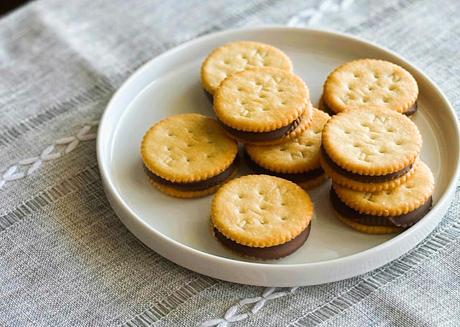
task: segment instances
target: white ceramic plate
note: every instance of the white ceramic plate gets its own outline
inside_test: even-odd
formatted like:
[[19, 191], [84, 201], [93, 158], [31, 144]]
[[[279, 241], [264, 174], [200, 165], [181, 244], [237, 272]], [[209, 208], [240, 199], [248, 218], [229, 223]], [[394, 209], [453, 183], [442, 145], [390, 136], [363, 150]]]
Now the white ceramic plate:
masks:
[[[453, 196], [459, 173], [459, 130], [454, 111], [442, 93], [430, 79], [415, 67], [395, 54], [378, 46], [346, 35], [317, 30], [271, 27], [227, 31], [205, 36], [177, 47], [151, 60], [130, 77], [112, 98], [103, 116], [98, 132], [97, 149], [99, 166], [108, 199], [121, 220], [142, 242], [163, 256], [180, 265], [208, 276], [239, 283], [266, 286], [295, 286], [319, 284], [344, 279], [361, 274], [386, 264], [410, 250], [433, 230], [443, 217]], [[311, 90], [313, 103], [317, 103], [325, 77], [336, 66], [350, 60], [369, 57], [389, 60], [406, 68], [414, 75], [420, 87], [419, 110], [414, 119], [424, 139], [422, 157], [432, 170], [436, 180], [433, 209], [417, 224], [399, 235], [381, 236], [361, 234], [343, 225], [334, 218], [328, 199], [328, 184], [311, 192], [316, 211], [309, 239], [301, 249], [284, 259], [265, 262], [244, 259], [227, 250], [212, 236], [209, 226], [209, 207], [212, 196], [194, 200], [180, 200], [163, 195], [150, 186], [143, 170], [139, 152], [142, 135], [150, 125], [167, 116], [187, 112], [196, 112], [212, 116], [212, 108], [201, 89], [199, 75], [201, 61], [212, 49], [227, 42], [242, 39], [266, 42], [282, 49], [292, 59], [296, 73], [302, 77]]]

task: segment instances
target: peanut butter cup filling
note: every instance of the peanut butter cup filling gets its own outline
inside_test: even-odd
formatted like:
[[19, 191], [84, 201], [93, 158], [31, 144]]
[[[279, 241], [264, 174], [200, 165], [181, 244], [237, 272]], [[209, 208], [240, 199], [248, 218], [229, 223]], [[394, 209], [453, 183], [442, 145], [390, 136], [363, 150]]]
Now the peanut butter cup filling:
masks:
[[413, 165], [411, 164], [400, 170], [395, 172], [383, 175], [364, 175], [351, 172], [341, 167], [332, 160], [327, 153], [325, 149], [321, 146], [321, 153], [322, 157], [331, 168], [338, 173], [353, 180], [366, 183], [377, 183], [389, 181], [400, 177], [404, 175], [410, 171]]
[[229, 133], [238, 139], [250, 141], [270, 141], [279, 139], [290, 133], [296, 129], [300, 123], [302, 118], [302, 115], [289, 124], [278, 129], [266, 132], [253, 132], [241, 131], [228, 126], [223, 123], [219, 120], [218, 120], [222, 127]]
[[236, 169], [238, 161], [236, 157], [235, 159], [229, 167], [219, 174], [209, 178], [205, 180], [194, 182], [186, 183], [182, 183], [172, 182], [165, 179], [157, 175], [152, 172], [144, 165], [144, 170], [148, 176], [158, 183], [167, 186], [183, 191], [195, 191], [204, 190], [219, 184], [222, 183], [229, 178]]
[[395, 216], [381, 216], [364, 214], [348, 206], [340, 199], [332, 186], [330, 193], [330, 200], [335, 211], [345, 218], [352, 220], [357, 223], [370, 226], [387, 226], [410, 227], [424, 217], [429, 211], [432, 205], [432, 196], [420, 207], [406, 214]]
[[311, 227], [311, 222], [298, 236], [291, 240], [283, 244], [278, 245], [269, 247], [253, 247], [242, 245], [224, 236], [218, 229], [214, 228], [214, 232], [216, 237], [222, 244], [231, 249], [244, 255], [248, 256], [267, 260], [270, 259], [278, 259], [286, 256], [291, 254], [301, 247], [306, 241], [309, 235]]
[[207, 91], [208, 90], [203, 89], [205, 95], [208, 100], [212, 105], [213, 103], [213, 95]]

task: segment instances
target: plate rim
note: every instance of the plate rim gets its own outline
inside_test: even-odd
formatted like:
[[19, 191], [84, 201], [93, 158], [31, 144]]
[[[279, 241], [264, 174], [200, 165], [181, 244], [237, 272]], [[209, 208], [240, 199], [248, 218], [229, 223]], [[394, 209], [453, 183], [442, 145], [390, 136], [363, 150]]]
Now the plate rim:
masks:
[[[353, 42], [357, 42], [380, 51], [383, 51], [403, 62], [408, 64], [421, 76], [426, 79], [445, 104], [450, 115], [449, 120], [453, 120], [454, 131], [457, 136], [457, 154], [459, 152], [460, 127], [455, 111], [447, 98], [438, 85], [415, 64], [389, 49], [360, 37], [353, 36], [345, 33], [312, 28], [289, 27], [276, 25], [267, 25], [269, 26], [229, 29], [204, 35], [178, 45], [152, 58], [135, 70], [122, 84], [112, 96], [101, 117], [97, 135], [96, 147], [97, 153], [97, 160], [105, 192], [111, 205], [124, 225], [126, 225], [115, 206], [121, 205], [121, 209], [133, 218], [156, 237], [188, 252], [192, 255], [198, 256], [207, 260], [254, 269], [260, 269], [269, 270], [321, 268], [326, 269], [331, 266], [350, 263], [368, 256], [373, 252], [377, 252], [398, 242], [407, 235], [423, 229], [432, 220], [423, 220], [411, 228], [384, 242], [366, 250], [339, 258], [315, 262], [290, 264], [286, 263], [269, 263], [242, 261], [235, 259], [222, 257], [196, 249], [173, 239], [165, 235], [147, 224], [130, 208], [116, 188], [110, 175], [107, 161], [102, 157], [105, 140], [104, 136], [107, 128], [104, 128], [111, 114], [111, 109], [119, 98], [126, 92], [132, 82], [142, 75], [155, 61], [181, 51], [188, 47], [213, 38], [241, 32], [282, 31], [287, 33], [292, 32], [315, 33], [322, 37], [339, 37]], [[454, 193], [460, 174], [460, 160], [458, 154], [453, 177], [448, 183], [446, 189], [428, 215], [433, 215], [447, 208]], [[398, 256], [398, 257], [409, 251], [426, 238], [428, 233], [423, 238]], [[149, 85], [147, 84], [134, 96], [132, 101]], [[352, 276], [346, 276], [335, 280], [347, 278]], [[111, 201], [117, 201], [116, 205]], [[166, 258], [174, 262], [172, 258]], [[378, 268], [374, 267], [366, 271]]]

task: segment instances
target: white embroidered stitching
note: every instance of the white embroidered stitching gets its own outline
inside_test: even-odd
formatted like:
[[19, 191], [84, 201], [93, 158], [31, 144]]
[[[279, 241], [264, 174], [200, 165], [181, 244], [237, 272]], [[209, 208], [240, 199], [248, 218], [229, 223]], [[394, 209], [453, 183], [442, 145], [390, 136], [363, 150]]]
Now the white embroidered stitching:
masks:
[[55, 160], [62, 156], [71, 152], [78, 146], [80, 142], [84, 142], [96, 139], [96, 133], [90, 133], [91, 129], [97, 126], [99, 122], [97, 121], [93, 121], [86, 124], [78, 131], [76, 135], [66, 137], [59, 139], [52, 144], [48, 146], [41, 152], [39, 156], [22, 159], [8, 168], [0, 177], [0, 190], [4, 187], [7, 182], [11, 182], [32, 175], [43, 163], [43, 162]]
[[307, 26], [312, 25], [316, 23], [327, 13], [337, 12], [348, 8], [353, 4], [354, 0], [342, 0], [338, 2], [338, 3], [332, 0], [327, 0], [320, 3], [320, 5], [316, 8], [308, 8], [299, 12], [290, 19], [287, 24], [289, 26]]
[[[290, 287], [289, 291], [275, 292], [276, 288], [266, 288], [261, 297], [247, 298], [240, 300], [238, 304], [228, 309], [223, 319], [215, 319], [206, 321], [201, 325], [202, 327], [223, 326], [228, 326], [229, 323], [242, 320], [248, 318], [249, 314], [246, 313], [233, 316], [237, 311], [237, 309], [249, 304], [256, 303], [250, 311], [254, 314], [263, 307], [266, 301], [279, 298], [295, 292], [300, 287]], [[386, 273], [392, 278], [396, 278], [400, 275], [407, 272], [410, 267], [405, 267], [390, 275], [390, 268], [382, 269], [381, 271], [362, 280], [347, 291], [341, 294], [341, 299], [338, 297], [325, 303], [320, 307], [325, 307], [328, 305], [334, 306], [334, 301], [340, 300], [347, 303], [347, 299], [342, 297], [354, 290], [360, 292], [360, 285], [366, 283], [371, 286], [374, 290], [383, 287], [388, 283], [385, 282], [386, 276], [381, 279]], [[440, 245], [440, 249], [445, 248], [449, 241], [449, 236], [445, 233], [450, 233], [454, 230], [460, 228], [460, 224], [454, 223], [441, 228], [433, 238], [424, 242], [419, 245], [420, 248], [426, 247], [428, 249], [424, 252], [413, 252], [411, 255], [416, 257], [411, 262], [423, 261], [418, 257], [427, 257], [437, 252], [437, 246], [432, 246], [434, 242]], [[317, 308], [304, 315], [289, 324], [289, 326], [296, 324], [297, 321], [304, 319], [308, 315], [313, 314], [319, 309]], [[399, 258], [395, 264], [403, 265], [405, 261], [410, 259]], [[235, 321], [235, 319], [243, 316], [245, 317]], [[378, 280], [374, 280], [377, 276], [380, 277]], [[333, 312], [333, 308], [329, 308]]]
[[[201, 324], [202, 327], [213, 327], [211, 326], [223, 327], [227, 326], [231, 323], [243, 320], [249, 317], [250, 313], [255, 314], [265, 305], [267, 301], [274, 300], [287, 295], [294, 293], [299, 287], [293, 287], [289, 288], [285, 291], [275, 292], [279, 288], [271, 287], [265, 289], [261, 296], [250, 298], [246, 298], [241, 300], [236, 304], [232, 306], [228, 309], [224, 315], [224, 318], [214, 319], [206, 321]], [[254, 304], [248, 313], [237, 314], [238, 310], [241, 309], [250, 304]]]

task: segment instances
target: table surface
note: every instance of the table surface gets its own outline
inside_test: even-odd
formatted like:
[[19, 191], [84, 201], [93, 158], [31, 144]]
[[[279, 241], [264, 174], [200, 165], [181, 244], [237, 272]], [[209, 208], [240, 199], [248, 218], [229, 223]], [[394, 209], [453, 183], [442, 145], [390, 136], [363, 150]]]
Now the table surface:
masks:
[[170, 48], [201, 35], [229, 28], [275, 24], [321, 28], [350, 33], [380, 44], [402, 55], [423, 70], [440, 86], [458, 113], [460, 102], [460, 26], [458, 1], [412, 0], [369, 1], [363, 0], [240, 0], [229, 3], [222, 0], [207, 2], [197, 0], [176, 2], [135, 0], [131, 1], [113, 0], [37, 0], [23, 6], [0, 19], [0, 150], [0, 318], [0, 326], [172, 326], [176, 325], [233, 326], [460, 326], [460, 200], [458, 188], [450, 210], [436, 230], [414, 250], [380, 269], [344, 281], [317, 286], [297, 288], [264, 288], [239, 285], [216, 280], [191, 272], [168, 261], [143, 245], [123, 226], [110, 208], [103, 192], [96, 161], [95, 142], [98, 121], [111, 95], [133, 71], [148, 60]]

